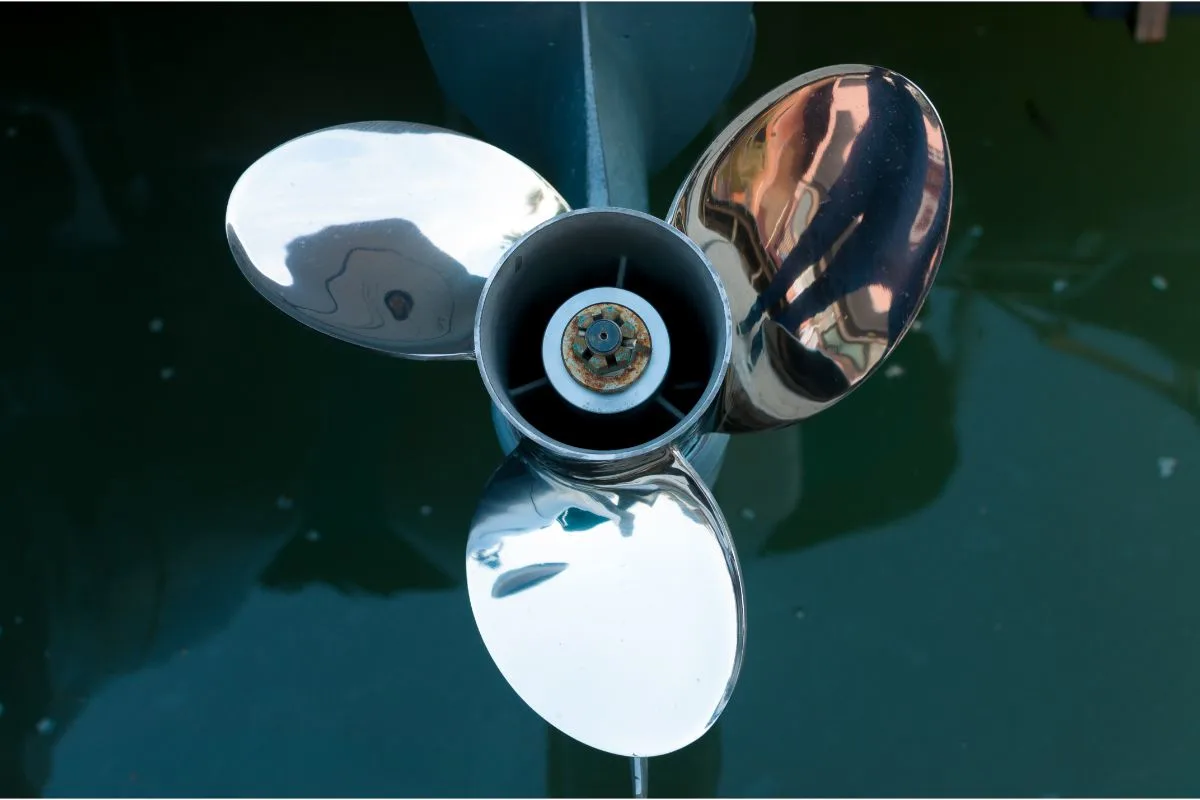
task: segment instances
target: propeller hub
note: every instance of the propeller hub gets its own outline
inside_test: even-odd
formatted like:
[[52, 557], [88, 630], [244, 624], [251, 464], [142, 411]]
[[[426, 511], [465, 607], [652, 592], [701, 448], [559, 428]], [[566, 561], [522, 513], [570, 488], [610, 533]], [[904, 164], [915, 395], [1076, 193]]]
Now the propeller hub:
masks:
[[[521, 436], [556, 457], [599, 464], [641, 458], [672, 443], [698, 435], [701, 418], [716, 400], [729, 363], [732, 331], [728, 302], [719, 279], [699, 246], [662, 220], [626, 208], [582, 209], [562, 214], [532, 230], [507, 251], [485, 286], [477, 312], [475, 337], [480, 374], [501, 416]], [[685, 342], [686, 347], [672, 349], [672, 338]]]
[[577, 409], [600, 414], [616, 414], [637, 408], [651, 399], [661, 386], [670, 362], [670, 342], [667, 328], [659, 314], [646, 299], [629, 291], [613, 287], [597, 287], [574, 295], [561, 304], [550, 320], [543, 333], [542, 358], [546, 375], [555, 392]]
[[[620, 325], [616, 320], [622, 320], [621, 311], [630, 312], [626, 309], [619, 309], [614, 305], [607, 305], [597, 309], [586, 310], [577, 318], [579, 330], [585, 340], [585, 346], [598, 355], [611, 355], [623, 344], [626, 337], [622, 330], [623, 321]], [[629, 338], [634, 335], [630, 331]]]
[[651, 359], [653, 340], [642, 318], [627, 306], [608, 302], [589, 305], [577, 313], [561, 335], [561, 358], [570, 376], [580, 385], [592, 391], [607, 394], [624, 391], [642, 377]]

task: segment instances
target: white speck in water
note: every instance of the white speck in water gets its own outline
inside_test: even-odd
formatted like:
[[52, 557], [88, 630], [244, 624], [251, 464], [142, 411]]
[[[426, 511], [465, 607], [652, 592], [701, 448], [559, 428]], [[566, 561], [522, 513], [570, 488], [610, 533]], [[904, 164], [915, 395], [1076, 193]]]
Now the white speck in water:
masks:
[[18, 615], [14, 617], [14, 624], [19, 625], [23, 624], [23, 617], [19, 615]]
[[305, 537], [308, 541], [313, 542], [319, 541], [321, 538], [320, 532], [314, 529], [310, 529], [305, 535]]
[[50, 735], [55, 729], [56, 725], [55, 721], [47, 717], [37, 721], [36, 728], [37, 732], [42, 735]]
[[172, 367], [165, 367], [160, 370], [160, 378], [164, 381], [168, 381], [172, 379], [175, 375], [175, 369]]
[[976, 239], [980, 238], [983, 234], [984, 230], [982, 225], [978, 224], [973, 224], [968, 232], [971, 237]]
[[802, 607], [797, 607], [794, 611], [794, 617], [798, 620], [803, 620], [806, 616], [806, 610]]
[[756, 515], [755, 511], [752, 508], [746, 507], [741, 509], [740, 515], [744, 520], [751, 521], [755, 519]]
[[900, 377], [906, 372], [900, 364], [894, 364], [887, 367], [884, 372], [885, 377], [892, 379]]
[[1156, 275], [1151, 278], [1151, 283], [1154, 288], [1160, 291], [1165, 291], [1168, 287], [1168, 283], [1166, 278], [1160, 275]]
[[164, 327], [164, 319], [156, 317], [149, 321], [148, 326], [149, 331], [156, 334], [162, 331]]
[[276, 500], [276, 505], [278, 509], [284, 511], [290, 510], [294, 507], [294, 502], [292, 498], [286, 495], [279, 495]]
[[1067, 289], [1070, 283], [1065, 279], [1060, 278], [1054, 281], [1052, 285], [1052, 288], [1055, 293], [1061, 293]]
[[432, 506], [428, 505], [422, 505], [419, 510], [421, 516], [426, 517], [430, 516], [433, 512]]
[[1160, 477], [1164, 479], [1170, 478], [1173, 474], [1177, 465], [1177, 459], [1169, 456], [1162, 456], [1157, 460]]
[[923, 324], [921, 320], [915, 320], [912, 324], [911, 329], [914, 331], [919, 331], [923, 328]]

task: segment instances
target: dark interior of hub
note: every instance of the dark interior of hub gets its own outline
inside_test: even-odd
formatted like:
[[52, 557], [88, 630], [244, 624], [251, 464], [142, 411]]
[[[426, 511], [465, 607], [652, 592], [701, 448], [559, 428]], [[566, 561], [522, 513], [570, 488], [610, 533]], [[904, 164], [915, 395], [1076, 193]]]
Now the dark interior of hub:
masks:
[[[696, 253], [655, 222], [614, 210], [565, 218], [532, 236], [511, 254], [487, 298], [481, 322], [481, 357], [487, 364], [491, 379], [516, 413], [541, 434], [571, 447], [602, 451], [622, 450], [644, 444], [668, 432], [697, 406], [721, 364], [721, 345], [724, 328], [724, 306], [707, 265]], [[664, 380], [655, 395], [631, 410], [618, 413], [598, 413], [582, 410], [563, 398], [548, 381], [541, 354], [542, 338], [553, 315], [566, 300], [585, 290], [604, 287], [622, 288], [642, 297], [659, 313], [670, 337], [670, 361]]]

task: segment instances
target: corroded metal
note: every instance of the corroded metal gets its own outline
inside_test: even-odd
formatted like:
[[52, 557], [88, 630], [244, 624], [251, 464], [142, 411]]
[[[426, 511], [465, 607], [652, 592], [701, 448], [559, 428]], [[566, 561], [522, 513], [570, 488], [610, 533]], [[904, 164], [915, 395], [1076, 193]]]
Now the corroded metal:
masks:
[[[641, 317], [624, 305], [612, 303], [599, 303], [588, 306], [578, 313], [564, 331], [562, 341], [562, 357], [568, 371], [577, 382], [591, 390], [602, 393], [618, 392], [627, 388], [640, 378], [648, 365], [652, 348], [650, 333]], [[595, 342], [589, 342], [588, 330], [598, 322], [606, 322], [604, 329]], [[614, 347], [608, 346], [608, 338], [614, 332], [620, 336], [620, 343]], [[606, 348], [609, 352], [597, 352]]]

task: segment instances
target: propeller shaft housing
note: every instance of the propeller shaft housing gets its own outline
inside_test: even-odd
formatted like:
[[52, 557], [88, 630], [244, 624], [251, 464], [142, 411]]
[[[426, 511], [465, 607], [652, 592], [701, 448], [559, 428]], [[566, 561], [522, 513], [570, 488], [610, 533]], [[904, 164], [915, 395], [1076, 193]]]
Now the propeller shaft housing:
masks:
[[[560, 215], [529, 232], [507, 252], [484, 288], [475, 324], [476, 355], [483, 380], [501, 414], [520, 434], [559, 457], [585, 461], [613, 461], [647, 454], [695, 433], [717, 397], [729, 363], [732, 328], [728, 299], [712, 266], [696, 244], [668, 224], [641, 212], [609, 208], [580, 210]], [[610, 321], [621, 342], [616, 348], [600, 337]], [[594, 337], [597, 348], [590, 347], [586, 329], [597, 322], [603, 327]], [[581, 351], [577, 364], [571, 362], [573, 345]], [[580, 314], [590, 316], [586, 326], [579, 325]]]

